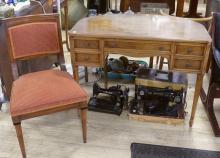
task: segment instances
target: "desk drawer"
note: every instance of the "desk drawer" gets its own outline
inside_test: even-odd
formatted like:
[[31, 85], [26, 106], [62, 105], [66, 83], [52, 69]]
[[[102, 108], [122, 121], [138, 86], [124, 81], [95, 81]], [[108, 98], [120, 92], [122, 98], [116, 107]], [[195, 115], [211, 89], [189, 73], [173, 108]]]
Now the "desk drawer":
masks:
[[203, 46], [199, 46], [185, 45], [177, 45], [176, 48], [176, 54], [188, 55], [203, 56], [204, 56], [204, 48]]
[[99, 41], [97, 40], [85, 40], [77, 39], [75, 40], [74, 41], [74, 48], [78, 48], [93, 49], [99, 49]]
[[79, 63], [83, 63], [87, 65], [94, 64], [95, 64], [99, 65], [100, 63], [100, 54], [97, 53], [97, 54], [80, 53], [75, 53], [75, 62]]
[[186, 69], [191, 70], [189, 69], [194, 70], [201, 70], [202, 64], [203, 61], [201, 60], [196, 60], [180, 59], [175, 59], [174, 62], [174, 68], [177, 69]]
[[171, 44], [167, 43], [159, 42], [161, 43], [151, 43], [137, 42], [115, 41], [105, 41], [105, 48], [114, 48], [129, 49], [146, 50], [151, 50], [166, 51], [170, 51], [171, 49]]

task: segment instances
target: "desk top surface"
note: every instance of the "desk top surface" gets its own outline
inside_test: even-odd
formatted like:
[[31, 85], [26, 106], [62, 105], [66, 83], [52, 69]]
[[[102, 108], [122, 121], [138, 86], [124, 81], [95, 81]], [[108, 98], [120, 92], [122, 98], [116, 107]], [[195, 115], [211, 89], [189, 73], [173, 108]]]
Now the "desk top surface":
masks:
[[199, 42], [211, 42], [211, 38], [204, 26], [196, 22], [194, 22], [188, 19], [181, 18], [169, 16], [151, 15], [145, 15], [138, 14], [134, 15], [103, 15], [92, 17], [85, 18], [81, 20], [69, 31], [69, 35], [74, 36], [86, 37], [107, 38], [111, 38], [134, 39], [153, 40], [176, 41], [183, 41], [188, 42], [186, 41]]

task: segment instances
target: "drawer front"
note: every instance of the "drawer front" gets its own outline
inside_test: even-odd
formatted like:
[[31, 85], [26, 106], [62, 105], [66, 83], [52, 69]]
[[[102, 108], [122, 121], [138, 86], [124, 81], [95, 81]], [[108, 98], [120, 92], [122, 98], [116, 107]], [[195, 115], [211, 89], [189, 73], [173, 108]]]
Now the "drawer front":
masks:
[[188, 55], [203, 56], [204, 56], [204, 47], [202, 46], [195, 46], [181, 45], [177, 45], [176, 48], [176, 54]]
[[80, 63], [84, 63], [89, 65], [90, 64], [100, 64], [100, 54], [94, 54], [80, 53], [75, 53], [75, 62]]
[[147, 50], [151, 50], [166, 51], [170, 51], [171, 49], [171, 44], [167, 43], [146, 43], [134, 42], [130, 42], [116, 41], [118, 42], [112, 41], [105, 41], [105, 48], [113, 48], [130, 49]]
[[175, 59], [174, 62], [174, 68], [177, 69], [186, 69], [191, 70], [189, 69], [194, 70], [201, 70], [202, 66], [202, 60], [196, 60], [180, 59]]
[[74, 48], [78, 48], [93, 49], [98, 49], [99, 47], [99, 41], [97, 40], [83, 40], [78, 39], [74, 40]]

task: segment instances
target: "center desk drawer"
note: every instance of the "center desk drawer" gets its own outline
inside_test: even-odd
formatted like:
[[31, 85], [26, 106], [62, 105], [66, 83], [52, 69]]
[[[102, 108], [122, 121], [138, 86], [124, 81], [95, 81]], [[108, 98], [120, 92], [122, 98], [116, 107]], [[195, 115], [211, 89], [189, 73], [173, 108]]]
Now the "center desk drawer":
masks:
[[171, 43], [165, 42], [138, 42], [122, 41], [105, 41], [105, 48], [114, 48], [125, 49], [129, 49], [146, 50], [151, 50], [166, 51], [170, 51], [171, 49]]
[[102, 54], [98, 53], [94, 54], [88, 53], [75, 53], [74, 56], [75, 58], [75, 62], [79, 64], [82, 63], [82, 64], [91, 65], [100, 65], [101, 61], [100, 63], [100, 55]]
[[75, 39], [74, 42], [74, 48], [78, 48], [93, 49], [99, 49], [99, 41], [97, 40], [87, 40]]
[[196, 45], [198, 46], [188, 45], [178, 45], [177, 43], [176, 48], [176, 54], [189, 55], [200, 56], [204, 56], [204, 46], [200, 45], [202, 46]]
[[203, 61], [201, 60], [196, 60], [180, 59], [175, 59], [174, 62], [174, 68], [176, 69], [180, 69], [195, 70], [199, 70], [197, 71], [201, 70], [202, 65]]

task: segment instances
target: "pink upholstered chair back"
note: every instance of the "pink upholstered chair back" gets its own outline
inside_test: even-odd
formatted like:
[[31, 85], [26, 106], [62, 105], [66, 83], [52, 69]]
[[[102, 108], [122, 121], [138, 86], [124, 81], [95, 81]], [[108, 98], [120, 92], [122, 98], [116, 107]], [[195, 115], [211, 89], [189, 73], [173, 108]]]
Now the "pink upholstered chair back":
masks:
[[8, 38], [8, 44], [10, 53], [12, 60], [34, 57], [44, 55], [63, 53], [63, 50], [61, 40], [61, 36], [58, 16], [54, 16], [50, 17], [47, 15], [43, 16], [43, 15], [39, 17], [31, 16], [29, 18], [25, 18], [25, 20], [19, 19], [22, 21], [18, 21], [15, 17], [15, 21], [9, 21], [7, 28]]

